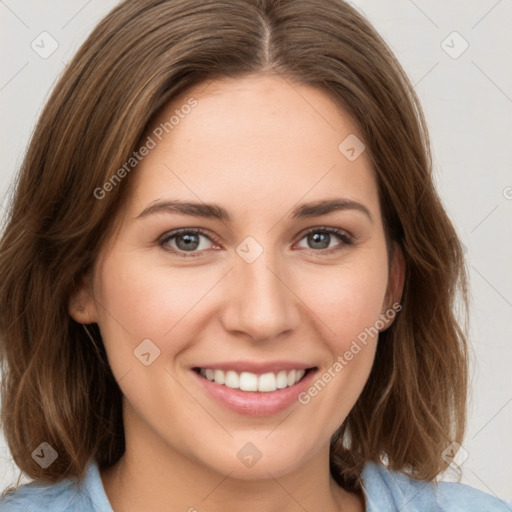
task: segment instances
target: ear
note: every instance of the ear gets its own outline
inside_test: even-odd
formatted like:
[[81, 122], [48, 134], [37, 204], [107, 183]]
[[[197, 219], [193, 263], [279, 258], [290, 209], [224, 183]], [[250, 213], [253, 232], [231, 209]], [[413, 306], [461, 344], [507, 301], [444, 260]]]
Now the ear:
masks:
[[[402, 296], [405, 279], [406, 267], [403, 252], [399, 244], [393, 241], [392, 260], [390, 264], [390, 269], [389, 273], [388, 284], [381, 314], [386, 317], [386, 330], [393, 323], [396, 313], [402, 308], [397, 309], [398, 304], [400, 304]], [[385, 315], [387, 311], [389, 314], [391, 309], [394, 313]]]
[[76, 322], [84, 324], [89, 324], [97, 322], [98, 320], [96, 303], [93, 297], [90, 275], [85, 275], [79, 282], [69, 299], [68, 304], [68, 310], [70, 315]]

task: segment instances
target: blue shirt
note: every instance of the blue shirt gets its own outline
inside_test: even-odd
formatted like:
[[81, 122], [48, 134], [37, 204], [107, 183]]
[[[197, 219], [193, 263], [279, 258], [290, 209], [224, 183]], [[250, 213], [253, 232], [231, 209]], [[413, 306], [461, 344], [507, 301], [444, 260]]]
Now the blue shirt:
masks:
[[[369, 462], [365, 465], [362, 476], [368, 512], [512, 512], [512, 506], [490, 495], [463, 484], [447, 482], [432, 483], [415, 480], [399, 472], [388, 471], [383, 465]], [[57, 484], [45, 484], [34, 482], [22, 485], [16, 491], [0, 501], [0, 512], [113, 512], [103, 487], [97, 464], [93, 460], [87, 467], [85, 477], [78, 485], [71, 479], [65, 480]]]

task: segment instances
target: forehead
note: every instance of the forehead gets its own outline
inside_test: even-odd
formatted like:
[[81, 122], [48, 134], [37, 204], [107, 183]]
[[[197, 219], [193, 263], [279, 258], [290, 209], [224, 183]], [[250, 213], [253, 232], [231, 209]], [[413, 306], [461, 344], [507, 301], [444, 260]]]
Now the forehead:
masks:
[[373, 171], [364, 150], [356, 159], [346, 157], [347, 144], [359, 152], [358, 141], [363, 138], [351, 117], [322, 90], [292, 81], [281, 76], [250, 76], [242, 78], [217, 80], [200, 84], [177, 97], [161, 109], [142, 139], [142, 144], [150, 136], [156, 144], [137, 166], [133, 174], [135, 194], [130, 202], [131, 214], [144, 209], [149, 202], [169, 197], [193, 201], [213, 202], [224, 205], [234, 214], [255, 209], [260, 217], [268, 210], [275, 217], [276, 209], [283, 211], [297, 203], [332, 197], [341, 197], [377, 205], [378, 195]]

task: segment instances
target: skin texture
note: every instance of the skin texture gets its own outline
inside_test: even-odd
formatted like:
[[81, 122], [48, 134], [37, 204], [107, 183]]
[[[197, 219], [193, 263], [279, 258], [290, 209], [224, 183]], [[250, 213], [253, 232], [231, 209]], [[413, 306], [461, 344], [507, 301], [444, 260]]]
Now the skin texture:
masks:
[[[70, 304], [70, 313], [78, 322], [99, 324], [112, 370], [123, 392], [127, 452], [113, 469], [101, 472], [104, 485], [114, 510], [205, 510], [214, 511], [237, 510], [242, 503], [245, 511], [364, 510], [361, 498], [340, 488], [329, 474], [329, 440], [354, 405], [368, 377], [374, 359], [377, 336], [368, 343], [307, 406], [296, 403], [280, 413], [264, 417], [250, 417], [236, 413], [211, 400], [189, 368], [227, 360], [289, 360], [319, 367], [319, 375], [350, 348], [352, 341], [401, 298], [404, 270], [399, 251], [390, 273], [376, 181], [365, 152], [352, 162], [337, 149], [342, 140], [359, 132], [351, 120], [323, 91], [269, 74], [202, 83], [165, 106], [152, 126], [166, 120], [192, 96], [199, 102], [132, 171], [133, 189], [118, 220], [118, 230], [104, 249], [93, 271]], [[232, 223], [165, 212], [136, 218], [153, 201], [175, 199], [220, 204], [232, 215]], [[313, 218], [292, 219], [289, 212], [297, 203], [336, 198], [352, 199], [368, 207], [373, 220], [358, 210], [344, 210]], [[179, 256], [178, 237], [160, 246], [159, 237], [178, 228], [204, 228], [212, 238], [200, 235], [196, 258]], [[316, 227], [340, 228], [354, 237], [357, 243], [348, 246], [334, 234], [318, 249], [303, 232]], [[161, 355], [146, 367], [133, 354], [143, 339], [152, 339]], [[263, 248], [263, 253], [249, 264], [235, 250], [248, 235]], [[240, 462], [236, 453], [249, 441], [263, 454], [251, 469]]]

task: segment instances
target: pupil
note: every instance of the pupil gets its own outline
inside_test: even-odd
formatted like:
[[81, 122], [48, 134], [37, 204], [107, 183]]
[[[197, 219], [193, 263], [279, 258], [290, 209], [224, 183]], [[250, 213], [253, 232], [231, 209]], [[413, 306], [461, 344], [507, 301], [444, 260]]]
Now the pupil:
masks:
[[[185, 234], [178, 237], [177, 238], [177, 244], [180, 249], [185, 250], [190, 250], [197, 249], [198, 242], [197, 240], [198, 236], [195, 234]], [[180, 240], [184, 240], [186, 244], [180, 244]]]
[[[324, 248], [328, 247], [328, 239], [330, 235], [327, 233], [314, 233], [309, 237], [313, 244], [314, 248]], [[316, 245], [314, 244], [320, 244], [320, 246]], [[327, 241], [327, 244], [324, 243]]]

